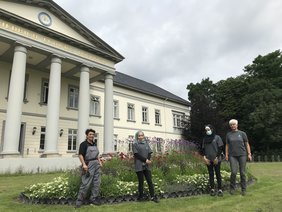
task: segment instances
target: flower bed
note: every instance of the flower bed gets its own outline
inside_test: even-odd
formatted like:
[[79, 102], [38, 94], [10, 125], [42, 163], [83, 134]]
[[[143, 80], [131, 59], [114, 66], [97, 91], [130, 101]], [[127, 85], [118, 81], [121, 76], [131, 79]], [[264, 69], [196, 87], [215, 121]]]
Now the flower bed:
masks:
[[[162, 155], [157, 155], [153, 157], [152, 178], [155, 188], [155, 193], [161, 198], [174, 198], [187, 196], [204, 194], [209, 192], [207, 168], [206, 167], [197, 153], [189, 151], [190, 152], [172, 152]], [[138, 184], [136, 174], [133, 167], [133, 158], [122, 155], [122, 157], [115, 156], [105, 162], [102, 168], [102, 174], [100, 194], [101, 203], [112, 204], [127, 201], [137, 201]], [[67, 172], [47, 183], [39, 183], [26, 187], [23, 193], [20, 194], [20, 200], [25, 203], [32, 204], [74, 204], [80, 184], [80, 174], [78, 170], [71, 170]], [[224, 188], [229, 188], [229, 164], [222, 162], [222, 183]], [[146, 183], [144, 183], [144, 192], [148, 197], [148, 188]], [[248, 182], [252, 181], [252, 176], [248, 175]], [[239, 175], [237, 180], [239, 181]]]

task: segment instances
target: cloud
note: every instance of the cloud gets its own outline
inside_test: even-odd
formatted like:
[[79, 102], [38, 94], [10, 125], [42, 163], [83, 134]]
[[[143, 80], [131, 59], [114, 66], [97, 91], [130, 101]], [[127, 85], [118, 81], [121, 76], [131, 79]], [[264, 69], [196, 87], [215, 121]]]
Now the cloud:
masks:
[[212, 1], [206, 0], [199, 1], [195, 0], [161, 0], [135, 0], [105, 0], [101, 1], [95, 0], [74, 1], [64, 0], [55, 0], [59, 5], [92, 31], [124, 56], [125, 60], [116, 65], [117, 70], [157, 85], [187, 100], [186, 84], [199, 82], [204, 78], [208, 77], [215, 82], [230, 77], [235, 77], [243, 73], [244, 66], [251, 64], [254, 58], [260, 54], [263, 55], [279, 49], [281, 45], [282, 29], [280, 25], [282, 18], [282, 2], [274, 0], [239, 0], [235, 1], [227, 0], [216, 0]]

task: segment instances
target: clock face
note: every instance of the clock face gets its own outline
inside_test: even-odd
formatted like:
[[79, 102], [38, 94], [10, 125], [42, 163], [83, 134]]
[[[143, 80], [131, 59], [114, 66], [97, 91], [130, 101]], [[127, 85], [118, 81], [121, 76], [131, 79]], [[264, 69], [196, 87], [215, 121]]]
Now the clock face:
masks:
[[51, 26], [52, 22], [52, 20], [50, 16], [49, 14], [48, 16], [48, 14], [44, 12], [41, 12], [38, 14], [38, 18], [41, 24], [45, 26]]

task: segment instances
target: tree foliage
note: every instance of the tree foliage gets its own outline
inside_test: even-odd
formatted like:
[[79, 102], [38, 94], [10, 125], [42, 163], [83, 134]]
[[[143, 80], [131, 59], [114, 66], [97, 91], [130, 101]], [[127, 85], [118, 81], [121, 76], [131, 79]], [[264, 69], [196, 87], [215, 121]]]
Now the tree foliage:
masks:
[[244, 67], [244, 74], [235, 78], [230, 78], [214, 83], [208, 79], [202, 80], [202, 83], [190, 84], [187, 86], [188, 91], [188, 97], [191, 102], [191, 134], [201, 140], [204, 124], [210, 123], [216, 126], [217, 131], [221, 135], [225, 135], [228, 129], [228, 120], [234, 118], [239, 120], [239, 128], [247, 132], [253, 148], [258, 151], [264, 151], [275, 148], [282, 148], [282, 126], [281, 122], [282, 118], [282, 57], [280, 49], [264, 56], [260, 55], [254, 59], [253, 63]]

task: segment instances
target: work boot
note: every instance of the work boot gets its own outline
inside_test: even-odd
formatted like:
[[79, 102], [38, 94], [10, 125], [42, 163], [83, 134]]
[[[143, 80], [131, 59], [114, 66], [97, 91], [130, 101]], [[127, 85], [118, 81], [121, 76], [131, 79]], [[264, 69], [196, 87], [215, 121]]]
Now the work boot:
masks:
[[211, 189], [210, 191], [210, 195], [213, 196], [217, 195], [216, 194], [215, 189]]
[[159, 203], [159, 200], [157, 196], [155, 196], [151, 198], [151, 201], [154, 201], [155, 203]]
[[97, 198], [90, 200], [90, 204], [93, 204], [97, 206], [100, 206], [101, 204], [100, 200]]
[[217, 195], [220, 197], [224, 196], [223, 195], [223, 191], [220, 189], [219, 188]]

